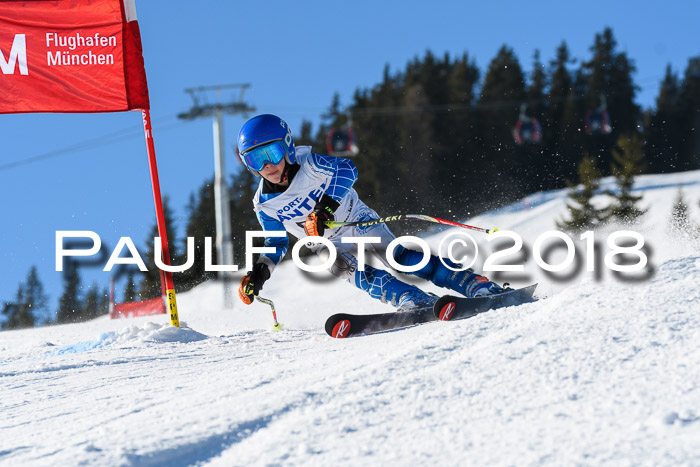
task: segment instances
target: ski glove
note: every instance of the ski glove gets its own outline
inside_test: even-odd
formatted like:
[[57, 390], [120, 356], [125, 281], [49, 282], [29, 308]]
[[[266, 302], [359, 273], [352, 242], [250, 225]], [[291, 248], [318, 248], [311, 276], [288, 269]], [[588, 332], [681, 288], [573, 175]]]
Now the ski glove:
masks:
[[334, 220], [334, 213], [340, 204], [329, 196], [324, 194], [323, 196], [316, 204], [313, 211], [307, 216], [304, 226], [304, 231], [307, 236], [323, 236], [326, 228], [325, 222]]
[[254, 298], [260, 291], [263, 287], [264, 282], [270, 278], [270, 272], [268, 266], [263, 263], [257, 263], [241, 280], [239, 288], [239, 297], [247, 306], [253, 302]]

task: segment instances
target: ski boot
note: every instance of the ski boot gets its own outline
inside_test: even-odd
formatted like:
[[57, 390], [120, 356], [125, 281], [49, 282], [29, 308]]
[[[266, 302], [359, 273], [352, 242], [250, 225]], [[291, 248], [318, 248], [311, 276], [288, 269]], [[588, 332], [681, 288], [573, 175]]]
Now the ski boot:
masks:
[[435, 295], [424, 292], [416, 287], [412, 287], [401, 295], [398, 300], [397, 307], [397, 311], [401, 312], [404, 311], [409, 311], [419, 309], [432, 309], [434, 304], [436, 303], [439, 297], [435, 296]]

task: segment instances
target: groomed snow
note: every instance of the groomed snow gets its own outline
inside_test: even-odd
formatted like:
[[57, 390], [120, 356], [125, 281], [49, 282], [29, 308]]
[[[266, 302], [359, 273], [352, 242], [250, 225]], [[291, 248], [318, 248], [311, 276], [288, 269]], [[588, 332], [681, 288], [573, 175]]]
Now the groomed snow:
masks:
[[[654, 275], [635, 282], [618, 280], [602, 265], [596, 274], [574, 269], [567, 281], [545, 275], [528, 256], [525, 277], [510, 281], [517, 285], [538, 281], [539, 302], [497, 310], [458, 322], [425, 324], [402, 330], [346, 340], [330, 339], [322, 329], [326, 317], [335, 312], [382, 312], [391, 309], [342, 282], [309, 280], [291, 263], [279, 267], [263, 292], [275, 301], [283, 332], [273, 332], [270, 309], [261, 303], [224, 310], [220, 284], [210, 282], [177, 297], [182, 328], [170, 327], [166, 316], [116, 320], [103, 317], [90, 322], [0, 333], [0, 465], [169, 465], [573, 465], [700, 465], [700, 248], [696, 240], [668, 232], [668, 218], [680, 184], [694, 219], [700, 223], [700, 172], [640, 177], [637, 185], [649, 212], [634, 229], [645, 237]], [[565, 191], [538, 193], [515, 204], [464, 222], [518, 232], [528, 247], [567, 213]], [[603, 254], [607, 235], [624, 227], [613, 225], [595, 233]], [[434, 246], [449, 230], [431, 230], [427, 240]], [[477, 238], [486, 250], [491, 245]]]

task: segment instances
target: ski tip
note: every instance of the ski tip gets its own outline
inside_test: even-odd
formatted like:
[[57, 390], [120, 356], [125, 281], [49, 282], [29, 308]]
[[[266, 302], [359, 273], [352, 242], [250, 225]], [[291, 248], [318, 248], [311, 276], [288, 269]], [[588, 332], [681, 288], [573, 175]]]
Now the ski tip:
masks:
[[446, 321], [450, 320], [452, 318], [453, 314], [456, 309], [456, 303], [453, 301], [449, 301], [442, 306], [439, 312], [439, 317], [438, 315], [439, 320]]
[[344, 338], [348, 336], [350, 330], [351, 324], [349, 320], [345, 319], [335, 324], [333, 328], [331, 333], [331, 337], [338, 338]]

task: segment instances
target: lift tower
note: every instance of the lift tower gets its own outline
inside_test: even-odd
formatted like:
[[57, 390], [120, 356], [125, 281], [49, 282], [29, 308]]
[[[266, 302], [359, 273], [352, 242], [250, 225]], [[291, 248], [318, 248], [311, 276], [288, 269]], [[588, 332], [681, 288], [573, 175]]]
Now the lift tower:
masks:
[[[228, 190], [225, 178], [224, 146], [223, 137], [223, 114], [236, 115], [241, 113], [244, 117], [249, 113], [256, 112], [255, 108], [250, 106], [243, 101], [243, 97], [250, 84], [228, 84], [230, 85], [207, 86], [185, 89], [193, 101], [193, 105], [188, 112], [179, 114], [178, 118], [188, 120], [205, 117], [213, 117], [214, 154], [215, 160], [215, 181], [216, 239], [217, 261], [218, 265], [233, 265], [233, 247], [231, 231], [231, 220]], [[232, 308], [232, 298], [229, 292], [228, 273], [224, 271], [219, 271], [219, 278], [223, 281], [224, 299], [225, 308]], [[223, 93], [230, 90], [238, 91], [238, 96], [233, 96], [228, 102], [224, 102]]]

